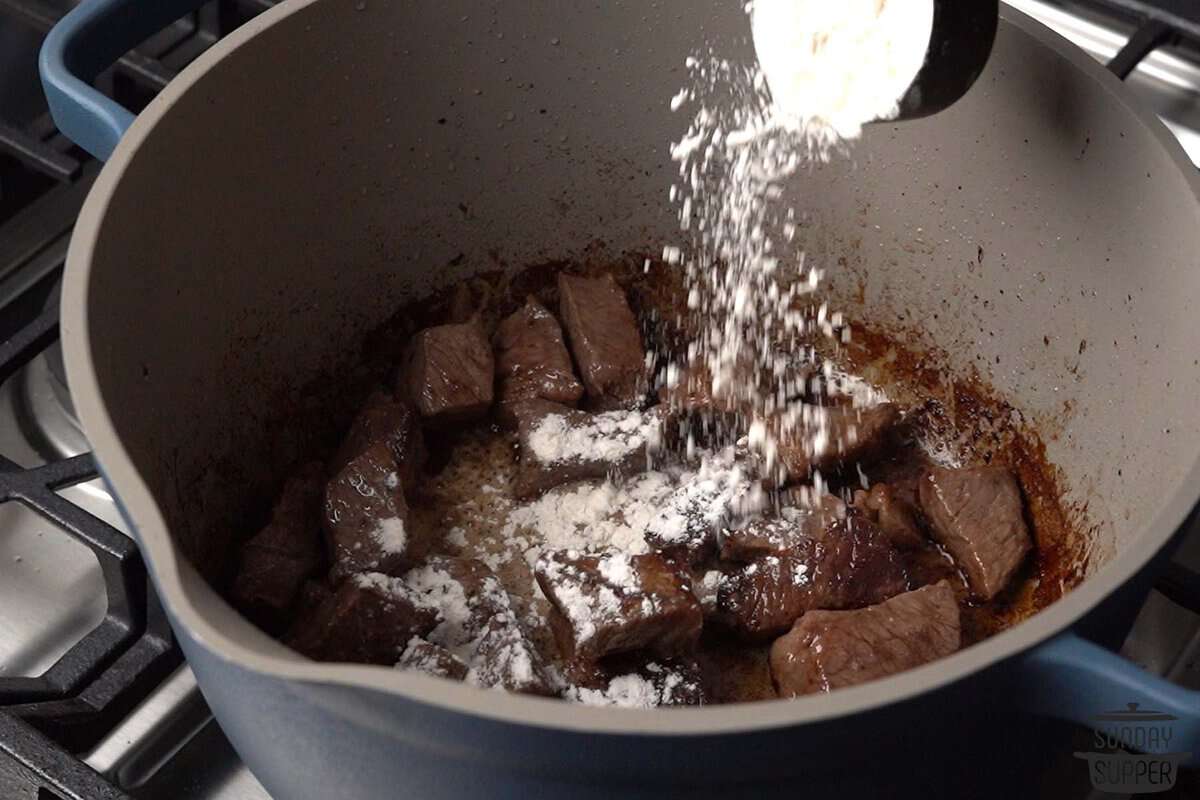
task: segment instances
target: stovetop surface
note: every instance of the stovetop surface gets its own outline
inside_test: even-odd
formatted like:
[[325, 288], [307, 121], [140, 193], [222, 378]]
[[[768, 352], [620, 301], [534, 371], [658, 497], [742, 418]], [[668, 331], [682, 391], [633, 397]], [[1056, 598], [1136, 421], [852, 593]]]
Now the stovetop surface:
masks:
[[[14, 375], [3, 370], [4, 351], [54, 308], [57, 281], [74, 217], [99, 167], [53, 134], [36, 87], [35, 52], [46, 27], [69, 3], [0, 0], [0, 343], [0, 456], [22, 469], [66, 463], [70, 479], [49, 491], [102, 521], [98, 530], [125, 531], [111, 500], [87, 460], [88, 443], [74, 421], [53, 335]], [[270, 800], [238, 758], [209, 713], [189, 669], [157, 652], [152, 689], [109, 703], [121, 713], [101, 732], [81, 738], [83, 761], [129, 797], [189, 800]], [[108, 590], [95, 549], [68, 535], [40, 509], [14, 501], [0, 503], [0, 679], [41, 675], [106, 619]], [[1150, 596], [1122, 650], [1135, 661], [1186, 686], [1200, 689], [1200, 618], [1156, 592]], [[1200, 164], [1200, 69], [1190, 53], [1158, 50], [1142, 61], [1127, 80], [1132, 91], [1164, 120], [1196, 163]], [[118, 69], [100, 81], [129, 104], [139, 106], [177, 69], [237, 22], [271, 3], [222, 1], [149, 44], [163, 69], [131, 80]], [[1121, 11], [1141, 6], [1136, 0], [1097, 0], [1062, 6], [1038, 0], [1012, 0], [1012, 5], [1052, 27], [1103, 63], [1113, 59], [1134, 33], [1134, 21]], [[1066, 745], [1047, 783], [1057, 798], [1112, 797], [1092, 793], [1081, 765]], [[34, 170], [16, 168], [3, 154], [35, 138], [51, 151]], [[1200, 572], [1200, 530], [1189, 535], [1177, 560]], [[1157, 3], [1170, 13], [1195, 13], [1190, 3]], [[4, 781], [4, 728], [0, 726], [0, 795], [9, 785]], [[62, 787], [53, 793], [31, 789], [30, 798], [70, 797]], [[128, 584], [136, 595], [139, 576], [135, 571]]]

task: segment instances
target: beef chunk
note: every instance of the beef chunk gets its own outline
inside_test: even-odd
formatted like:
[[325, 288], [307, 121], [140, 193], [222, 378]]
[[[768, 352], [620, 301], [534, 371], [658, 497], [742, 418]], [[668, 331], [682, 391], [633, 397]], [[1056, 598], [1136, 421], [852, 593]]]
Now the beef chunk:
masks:
[[664, 383], [658, 390], [659, 401], [676, 411], [720, 418], [727, 423], [732, 423], [738, 414], [750, 418], [763, 398], [782, 396], [789, 401], [805, 396], [810, 373], [808, 365], [787, 364], [779, 375], [761, 369], [752, 359], [740, 359], [718, 380], [714, 380], [712, 371], [704, 361], [698, 360], [682, 367], [672, 366], [667, 369]]
[[399, 579], [377, 573], [363, 573], [348, 578], [339, 585], [337, 591], [306, 616], [297, 621], [284, 642], [299, 652], [320, 661], [341, 661], [390, 665], [395, 663], [413, 637], [428, 634], [437, 623], [437, 612], [421, 604], [420, 599]]
[[643, 708], [702, 705], [708, 700], [700, 668], [694, 659], [683, 657], [671, 659], [653, 659], [641, 654], [627, 654], [595, 662], [574, 665], [569, 671], [570, 685], [564, 693], [566, 699], [586, 705]]
[[751, 562], [766, 556], [786, 556], [805, 546], [811, 537], [809, 526], [814, 513], [803, 508], [788, 507], [780, 510], [777, 516], [761, 517], [746, 525], [723, 531], [720, 537], [720, 555], [722, 559], [740, 562]]
[[561, 314], [575, 360], [579, 367], [591, 407], [596, 410], [631, 409], [641, 405], [648, 388], [644, 353], [637, 322], [623, 292], [611, 275], [589, 278], [559, 273], [558, 280]]
[[646, 412], [620, 411], [593, 414], [538, 400], [515, 404], [512, 408], [517, 419], [520, 462], [514, 488], [517, 498], [526, 499], [559, 485], [578, 480], [602, 478], [611, 473], [631, 474], [647, 469], [649, 454], [658, 449], [662, 430], [661, 416], [653, 409]]
[[413, 637], [407, 644], [395, 666], [402, 669], [416, 670], [437, 676], [460, 681], [466, 678], [468, 670], [467, 665], [447, 650], [420, 637]]
[[718, 583], [716, 605], [713, 615], [716, 621], [750, 641], [766, 641], [786, 630], [799, 617], [814, 606], [810, 564], [803, 558], [767, 556], [741, 568], [724, 574]]
[[683, 368], [668, 368], [665, 383], [657, 391], [659, 401], [673, 410], [691, 414], [734, 414], [745, 406], [738, 403], [732, 386], [719, 387], [714, 393], [712, 374], [707, 365], [702, 362], [697, 362]]
[[1030, 536], [1024, 520], [1020, 491], [1011, 473], [1002, 467], [991, 466], [960, 469], [932, 468], [920, 483], [919, 498], [923, 510], [930, 523], [932, 536], [948, 551], [965, 574], [973, 594], [984, 600], [991, 600], [1007, 585], [1031, 548]]
[[368, 400], [365, 406], [353, 422], [347, 435], [331, 463], [332, 472], [336, 473], [374, 444], [383, 443], [387, 445], [398, 468], [403, 487], [409, 491], [419, 483], [427, 454], [417, 414], [411, 406], [381, 392], [376, 392]]
[[502, 614], [491, 619], [477, 645], [468, 678], [473, 684], [485, 687], [501, 687], [512, 692], [550, 696], [556, 693], [536, 651], [524, 629], [514, 617]]
[[424, 564], [409, 571], [404, 577], [404, 581], [424, 605], [436, 609], [440, 620], [437, 632], [430, 640], [455, 652], [481, 637], [489, 621], [497, 615], [512, 613], [511, 599], [492, 570], [477, 559], [433, 556]]
[[318, 570], [322, 561], [320, 529], [317, 523], [321, 494], [321, 464], [314, 462], [304, 467], [286, 483], [269, 524], [241, 547], [239, 568], [232, 589], [233, 603], [252, 620], [270, 630], [276, 629], [285, 619], [306, 580]]
[[481, 325], [474, 321], [462, 324], [444, 325], [425, 329], [417, 334], [407, 350], [399, 375], [396, 393], [413, 404], [427, 424], [439, 427], [451, 427], [485, 417], [492, 403], [494, 375], [492, 350]]
[[499, 390], [497, 413], [502, 423], [514, 428], [517, 421], [510, 407], [515, 403], [536, 398], [574, 407], [583, 395], [583, 387], [576, 377], [560, 326], [552, 314], [533, 298], [529, 296], [524, 306], [501, 322], [493, 339]]
[[787, 629], [797, 617], [812, 609], [847, 609], [876, 603], [907, 589], [907, 577], [904, 566], [894, 546], [866, 517], [850, 508], [840, 515], [818, 511], [819, 526], [809, 525], [809, 535], [798, 538], [789, 555], [765, 557], [726, 575], [718, 589], [716, 619], [746, 638], [759, 641], [778, 635]]
[[[884, 403], [866, 408], [832, 407], [824, 409], [824, 423], [820, 421], [821, 413], [813, 411], [803, 411], [793, 426], [787, 426], [783, 432], [777, 435], [777, 453], [785, 482], [807, 480], [814, 470], [828, 473], [837, 469], [868, 461], [876, 457], [900, 419], [900, 412], [894, 404]], [[825, 437], [813, 437], [816, 429], [825, 430]], [[813, 446], [821, 442], [819, 453]], [[774, 427], [781, 427], [781, 423], [775, 422]]]
[[408, 512], [398, 471], [389, 446], [382, 442], [372, 446], [349, 462], [327, 485], [324, 506], [324, 527], [333, 563], [332, 575], [337, 578], [359, 572], [376, 571], [398, 575], [412, 563], [407, 530]]
[[897, 547], [906, 550], [918, 549], [926, 545], [927, 541], [916, 520], [916, 511], [911, 504], [902, 498], [889, 484], [874, 484], [869, 491], [860, 490], [855, 492], [854, 505], [864, 511], [879, 527]]
[[725, 526], [739, 525], [744, 517], [759, 510], [767, 500], [759, 486], [731, 460], [715, 459], [704, 463], [692, 477], [681, 484], [668, 499], [662, 509], [650, 522], [644, 534], [647, 544], [669, 558], [698, 566], [716, 553], [718, 532]]
[[539, 694], [553, 694], [552, 685], [541, 661], [517, 615], [512, 599], [491, 570], [479, 560], [444, 557], [436, 557], [405, 575], [405, 582], [423, 604], [436, 610], [439, 625], [425, 638], [457, 656], [468, 666], [467, 682], [484, 687], [502, 687], [512, 691]]
[[611, 654], [645, 649], [664, 657], [690, 652], [695, 648], [703, 621], [702, 609], [690, 589], [688, 579], [656, 553], [632, 556], [626, 554], [582, 555], [572, 551], [562, 551], [541, 557], [535, 568], [537, 581], [554, 608], [551, 623], [562, 652], [570, 657], [588, 660]]
[[[784, 503], [795, 502], [780, 509], [777, 515], [761, 517], [741, 526], [728, 528], [722, 532], [720, 556], [725, 560], [747, 563], [767, 555], [782, 556], [797, 555], [806, 557], [812, 547], [813, 541], [820, 541], [848, 526], [862, 526], [862, 512], [849, 508], [837, 495], [823, 494], [813, 508], [803, 504], [812, 502], [796, 498], [791, 491], [780, 494]], [[858, 514], [853, 520], [846, 520], [848, 514]]]
[[770, 654], [771, 674], [781, 697], [791, 697], [850, 686], [885, 677], [951, 654], [960, 647], [959, 610], [952, 590], [946, 582], [898, 595], [877, 605], [850, 611], [813, 611], [800, 618], [790, 632], [773, 642]]

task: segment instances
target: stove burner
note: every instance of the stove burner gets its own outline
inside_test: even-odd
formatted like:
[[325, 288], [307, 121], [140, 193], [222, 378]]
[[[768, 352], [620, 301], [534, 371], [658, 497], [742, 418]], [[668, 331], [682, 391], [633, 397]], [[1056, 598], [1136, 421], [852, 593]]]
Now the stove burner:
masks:
[[56, 343], [46, 351], [36, 356], [14, 377], [17, 417], [23, 433], [40, 453], [47, 459], [77, 456], [90, 450], [90, 446], [75, 413], [65, 382], [60, 376], [62, 360], [60, 346]]

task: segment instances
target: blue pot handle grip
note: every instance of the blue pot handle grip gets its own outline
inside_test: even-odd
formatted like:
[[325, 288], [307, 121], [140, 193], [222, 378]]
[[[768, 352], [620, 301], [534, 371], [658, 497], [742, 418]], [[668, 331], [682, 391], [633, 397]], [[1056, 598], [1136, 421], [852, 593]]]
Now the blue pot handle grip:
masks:
[[47, 36], [39, 54], [39, 70], [51, 113], [60, 131], [97, 158], [107, 160], [134, 118], [133, 113], [90, 86], [96, 76], [145, 39], [203, 4], [205, 0], [86, 0], [64, 16]]
[[1144, 670], [1128, 660], [1072, 632], [1066, 632], [1032, 649], [1018, 658], [1017, 671], [1021, 697], [1026, 710], [1096, 728], [1102, 721], [1098, 717], [1118, 712], [1144, 714], [1152, 711], [1176, 718], [1155, 723], [1168, 725], [1172, 731], [1168, 746], [1172, 752], [1191, 752], [1194, 758], [1200, 758], [1200, 691], [1189, 690]]

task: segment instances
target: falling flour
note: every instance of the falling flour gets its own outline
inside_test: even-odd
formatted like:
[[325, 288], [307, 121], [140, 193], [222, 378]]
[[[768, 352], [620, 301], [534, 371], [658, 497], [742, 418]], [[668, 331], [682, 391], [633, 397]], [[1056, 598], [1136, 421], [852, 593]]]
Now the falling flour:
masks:
[[[683, 370], [700, 363], [710, 381], [709, 392], [737, 409], [736, 424], [715, 426], [720, 445], [750, 431], [750, 445], [771, 477], [783, 477], [778, 455], [780, 438], [809, 440], [806, 450], [819, 452], [829, 431], [822, 391], [839, 391], [832, 381], [814, 388], [818, 397], [797, 402], [791, 389], [795, 374], [827, 374], [833, 369], [810, 343], [821, 336], [837, 345], [849, 340], [850, 330], [843, 316], [815, 296], [823, 278], [823, 266], [808, 262], [795, 240], [802, 214], [785, 202], [787, 181], [800, 167], [833, 157], [869, 121], [895, 114], [899, 99], [921, 66], [932, 28], [932, 0], [756, 0], [748, 6], [759, 63], [737, 64], [710, 51], [686, 59], [691, 85], [671, 99], [671, 108], [691, 111], [690, 127], [670, 149], [680, 177], [669, 189], [690, 247], [665, 246], [663, 260], [683, 266], [692, 335], [685, 357], [667, 369]], [[874, 399], [857, 387], [847, 387], [854, 405], [869, 405]]]

